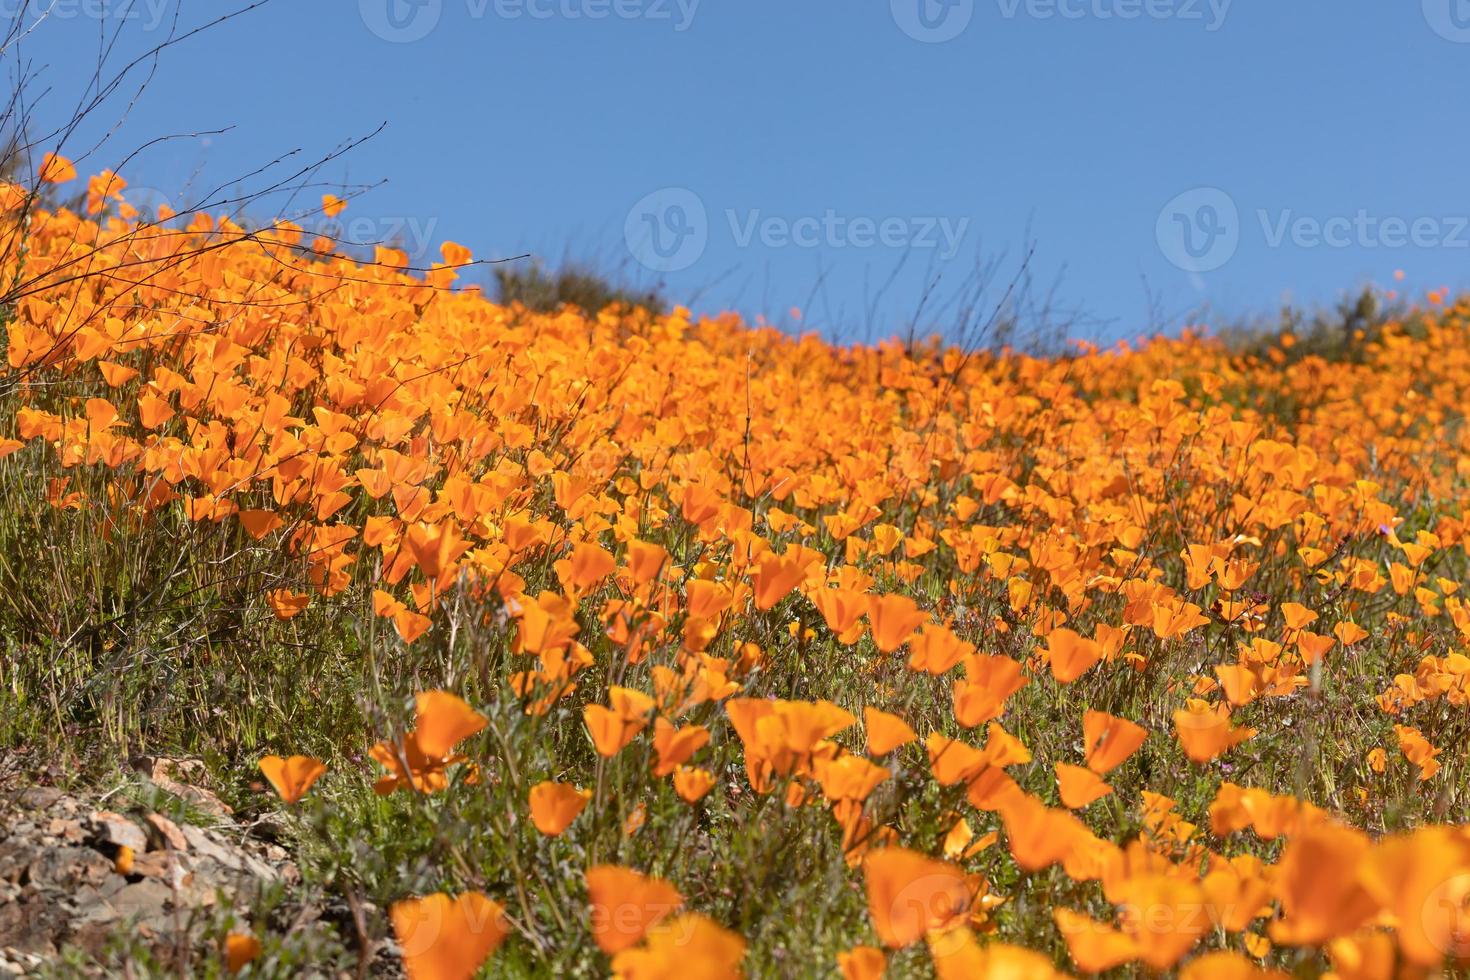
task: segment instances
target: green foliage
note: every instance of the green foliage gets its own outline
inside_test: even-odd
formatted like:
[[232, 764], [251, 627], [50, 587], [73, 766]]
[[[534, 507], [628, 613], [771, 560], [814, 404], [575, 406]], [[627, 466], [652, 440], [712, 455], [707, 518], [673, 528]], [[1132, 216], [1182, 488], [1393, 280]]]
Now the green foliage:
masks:
[[564, 306], [575, 307], [594, 315], [611, 305], [644, 309], [655, 315], [666, 312], [668, 304], [657, 288], [642, 288], [622, 283], [583, 264], [568, 262], [551, 272], [537, 260], [523, 263], [497, 265], [494, 272], [498, 301], [504, 304], [518, 303], [533, 311], [554, 312]]
[[1329, 362], [1362, 363], [1389, 323], [1413, 328], [1409, 312], [1402, 303], [1389, 300], [1370, 285], [1330, 307], [1306, 310], [1286, 304], [1274, 318], [1250, 319], [1227, 324], [1217, 330], [1218, 335], [1232, 351], [1245, 358], [1268, 359], [1284, 364], [1315, 356]]

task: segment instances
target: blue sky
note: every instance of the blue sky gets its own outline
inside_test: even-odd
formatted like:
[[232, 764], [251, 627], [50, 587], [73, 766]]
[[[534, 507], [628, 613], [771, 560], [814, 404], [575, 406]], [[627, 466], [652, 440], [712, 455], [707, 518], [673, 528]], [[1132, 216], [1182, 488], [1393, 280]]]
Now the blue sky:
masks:
[[[1220, 316], [1272, 310], [1283, 301], [1324, 302], [1404, 268], [1412, 291], [1470, 281], [1470, 125], [1470, 0], [866, 0], [276, 0], [167, 53], [149, 91], [87, 170], [111, 165], [150, 136], [234, 127], [227, 134], [167, 141], [132, 161], [123, 176], [179, 199], [295, 148], [311, 159], [386, 122], [384, 131], [320, 174], [333, 185], [383, 183], [351, 203], [343, 230], [358, 238], [396, 238], [423, 257], [451, 238], [484, 258], [520, 254], [587, 257], [707, 311], [729, 308], [790, 326], [790, 307], [804, 308], [804, 326], [841, 340], [871, 340], [904, 331], [919, 308], [923, 327], [942, 326], [977, 267], [989, 266], [995, 303], [1032, 241], [1031, 272], [1041, 290], [1056, 282], [1058, 306], [1084, 313], [1071, 332], [1096, 341], [1134, 336], [1205, 306]], [[37, 118], [59, 116], [93, 62], [99, 29], [120, 23], [124, 0], [58, 0], [49, 21], [27, 38], [23, 52], [54, 89]], [[135, 0], [118, 51], [159, 39], [168, 0]], [[196, 24], [225, 5], [184, 1], [183, 22]], [[112, 126], [123, 104], [115, 99], [95, 120]]]

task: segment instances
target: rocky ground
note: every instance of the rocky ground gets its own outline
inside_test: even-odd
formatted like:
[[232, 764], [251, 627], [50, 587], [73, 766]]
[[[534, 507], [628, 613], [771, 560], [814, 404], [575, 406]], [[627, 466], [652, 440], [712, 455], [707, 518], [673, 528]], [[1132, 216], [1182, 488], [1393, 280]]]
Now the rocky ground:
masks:
[[[348, 953], [336, 939], [340, 930], [328, 921], [335, 913], [350, 922], [351, 913], [325, 902], [303, 903], [296, 888], [301, 876], [268, 824], [241, 822], [219, 798], [189, 781], [201, 772], [194, 764], [155, 759], [136, 760], [142, 791], [92, 795], [46, 787], [0, 790], [0, 975], [218, 975], [229, 970], [224, 937], [232, 933], [250, 936], [266, 906], [272, 919], [287, 921], [256, 932], [301, 933], [311, 924], [331, 949], [316, 965], [336, 959], [356, 960], [357, 973], [379, 975], [390, 969], [388, 949], [371, 949], [366, 957]], [[270, 948], [255, 966], [287, 966], [295, 954], [304, 973], [318, 972], [299, 948]], [[138, 803], [139, 797], [158, 803], [157, 809]]]

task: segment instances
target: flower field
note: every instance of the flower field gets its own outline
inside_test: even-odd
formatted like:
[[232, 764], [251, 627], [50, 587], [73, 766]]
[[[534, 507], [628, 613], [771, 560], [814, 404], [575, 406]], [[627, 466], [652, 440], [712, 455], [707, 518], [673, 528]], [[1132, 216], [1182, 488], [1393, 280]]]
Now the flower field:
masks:
[[[286, 221], [253, 228], [205, 213], [138, 217], [115, 174], [82, 178], [56, 157], [43, 170], [58, 190], [86, 184], [73, 205], [41, 207], [16, 186], [2, 189], [5, 368], [0, 377], [0, 637], [5, 645], [0, 746], [87, 772], [130, 751], [168, 749], [203, 757], [236, 807], [275, 822], [309, 882], [351, 903], [345, 945], [391, 942], [411, 978], [490, 976], [1031, 978], [1055, 975], [1430, 977], [1470, 962], [1467, 531], [1460, 504], [1470, 486], [1470, 303], [1431, 293], [1413, 314], [1327, 359], [1284, 333], [1259, 355], [1195, 334], [1049, 358], [925, 345], [840, 346], [681, 310], [532, 313], [456, 285], [472, 255], [451, 242], [427, 270], [386, 245], [359, 257]], [[253, 976], [298, 975], [306, 956], [289, 920], [243, 915], [220, 945], [218, 969]]]

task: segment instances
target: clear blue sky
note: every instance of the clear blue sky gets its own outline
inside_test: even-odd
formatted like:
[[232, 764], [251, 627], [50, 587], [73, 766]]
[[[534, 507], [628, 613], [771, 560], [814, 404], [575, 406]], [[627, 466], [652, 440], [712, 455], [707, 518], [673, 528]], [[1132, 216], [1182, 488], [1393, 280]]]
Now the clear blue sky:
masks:
[[[100, 169], [151, 135], [235, 127], [226, 135], [169, 142], [142, 155], [123, 175], [171, 195], [243, 172], [289, 148], [311, 158], [387, 122], [385, 131], [321, 174], [332, 183], [386, 182], [350, 205], [346, 230], [402, 237], [420, 254], [447, 237], [488, 258], [532, 251], [552, 260], [585, 255], [707, 310], [730, 308], [788, 324], [791, 306], [806, 309], [806, 326], [840, 339], [872, 339], [902, 331], [935, 274], [934, 313], [985, 257], [1004, 256], [992, 302], [1032, 239], [1039, 287], [1060, 277], [1059, 302], [1087, 313], [1074, 333], [1099, 340], [1138, 335], [1158, 313], [1170, 318], [1205, 303], [1224, 314], [1271, 310], [1285, 298], [1318, 303], [1405, 268], [1409, 290], [1470, 283], [1470, 3], [1465, 0], [866, 0], [277, 0], [167, 54], [149, 92], [90, 170]], [[56, 90], [39, 118], [55, 117], [92, 63], [99, 26], [114, 24], [123, 0], [60, 0], [51, 20], [27, 39], [23, 52]], [[137, 0], [120, 51], [156, 38], [165, 0]], [[184, 22], [197, 23], [224, 4], [184, 1]]]

